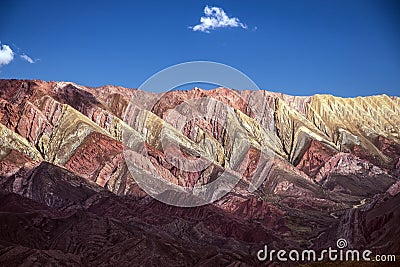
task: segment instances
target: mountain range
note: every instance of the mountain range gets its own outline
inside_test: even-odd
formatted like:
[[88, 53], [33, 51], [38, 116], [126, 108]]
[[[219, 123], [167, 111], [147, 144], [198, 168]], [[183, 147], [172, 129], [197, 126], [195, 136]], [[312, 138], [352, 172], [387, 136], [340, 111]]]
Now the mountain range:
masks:
[[[400, 97], [383, 95], [351, 98], [343, 98], [330, 95], [292, 96], [274, 92], [237, 90], [222, 87], [211, 90], [194, 89], [183, 91], [170, 91], [160, 94], [116, 86], [88, 87], [69, 82], [47, 82], [39, 80], [0, 80], [0, 265], [9, 266], [153, 266], [232, 266], [283, 265], [275, 262], [260, 262], [255, 254], [267, 244], [271, 249], [322, 249], [335, 246], [339, 238], [347, 240], [349, 248], [370, 250], [376, 253], [400, 255]], [[189, 201], [187, 193], [219, 181], [224, 174], [236, 181], [232, 185], [227, 182], [212, 186]]]

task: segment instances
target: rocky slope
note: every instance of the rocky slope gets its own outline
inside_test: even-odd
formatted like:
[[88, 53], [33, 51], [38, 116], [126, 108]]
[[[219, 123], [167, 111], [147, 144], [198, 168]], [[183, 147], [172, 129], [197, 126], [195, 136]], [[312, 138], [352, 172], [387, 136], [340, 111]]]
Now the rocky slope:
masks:
[[[323, 248], [335, 245], [338, 238], [347, 238], [349, 246], [359, 249], [368, 248], [375, 252], [400, 254], [400, 242], [394, 232], [399, 228], [400, 128], [400, 98], [385, 95], [353, 98], [342, 98], [325, 95], [298, 97], [263, 91], [236, 91], [227, 89], [175, 91], [159, 94], [112, 86], [92, 88], [65, 82], [54, 82], [14, 80], [0, 80], [0, 211], [0, 264], [9, 266], [63, 264], [68, 266], [149, 265], [257, 265], [256, 252], [266, 244], [273, 248]], [[156, 177], [190, 190], [215, 182], [223, 173], [237, 178], [238, 183], [225, 195], [218, 197], [218, 186], [204, 192], [207, 200], [216, 200], [209, 204], [190, 208], [169, 206], [153, 198], [140, 182], [145, 178]], [[156, 198], [173, 202], [182, 198], [178, 191], [169, 190], [158, 194]]]

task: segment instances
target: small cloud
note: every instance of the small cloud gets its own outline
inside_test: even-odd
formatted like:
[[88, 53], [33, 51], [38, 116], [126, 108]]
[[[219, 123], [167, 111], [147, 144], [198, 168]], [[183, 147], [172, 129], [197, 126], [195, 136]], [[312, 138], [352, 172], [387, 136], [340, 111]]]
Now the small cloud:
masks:
[[[11, 47], [8, 45], [3, 44], [2, 46], [0, 41], [0, 67], [4, 65], [10, 64], [12, 60], [13, 62], [14, 56], [20, 56], [21, 58], [22, 59], [32, 64], [37, 62], [40, 59], [33, 59], [24, 53], [20, 54], [20, 49], [13, 44], [13, 48], [12, 50]], [[17, 51], [13, 51], [14, 48]]]
[[213, 30], [217, 28], [238, 27], [245, 29], [247, 29], [247, 26], [245, 24], [241, 23], [239, 19], [235, 17], [229, 17], [222, 8], [206, 6], [204, 9], [205, 16], [200, 18], [201, 23], [192, 27], [188, 27], [194, 31], [199, 31], [209, 33], [209, 30]]
[[0, 67], [4, 65], [6, 65], [10, 63], [14, 58], [14, 53], [11, 48], [7, 45], [1, 45], [0, 43]]
[[36, 62], [32, 59], [32, 58], [25, 54], [20, 55], [21, 58], [32, 64]]

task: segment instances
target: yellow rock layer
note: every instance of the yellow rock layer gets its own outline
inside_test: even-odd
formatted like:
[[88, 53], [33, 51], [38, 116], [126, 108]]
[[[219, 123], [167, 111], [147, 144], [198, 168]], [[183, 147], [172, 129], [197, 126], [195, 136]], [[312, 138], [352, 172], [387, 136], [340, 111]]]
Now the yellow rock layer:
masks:
[[10, 130], [2, 124], [0, 124], [0, 148], [2, 147], [4, 148], [16, 150], [25, 154], [34, 160], [38, 161], [43, 160], [43, 159], [39, 151], [33, 146], [29, 143], [29, 141], [24, 138], [16, 133]]

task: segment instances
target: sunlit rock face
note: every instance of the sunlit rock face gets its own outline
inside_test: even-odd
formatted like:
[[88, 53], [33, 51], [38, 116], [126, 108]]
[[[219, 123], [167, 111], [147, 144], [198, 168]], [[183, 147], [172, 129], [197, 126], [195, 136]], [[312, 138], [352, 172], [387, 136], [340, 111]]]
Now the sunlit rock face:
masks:
[[[0, 264], [6, 266], [60, 264], [71, 266], [196, 265], [253, 266], [259, 264], [255, 253], [266, 244], [271, 248], [306, 248], [321, 249], [335, 245], [338, 238], [346, 238], [352, 248], [367, 248], [375, 252], [400, 254], [400, 245], [397, 232], [400, 225], [400, 136], [400, 99], [386, 95], [351, 98], [342, 98], [326, 95], [299, 97], [264, 91], [238, 91], [225, 88], [206, 90], [173, 91], [159, 94], [113, 86], [91, 88], [72, 83], [16, 80], [0, 80]], [[233, 173], [240, 180], [230, 192], [208, 205], [188, 208], [170, 206], [154, 199], [137, 182], [137, 175], [149, 172], [172, 184], [190, 188], [210, 184], [225, 172]], [[180, 198], [172, 191], [165, 191], [164, 198]], [[174, 155], [180, 155], [188, 160], [176, 159]], [[137, 172], [129, 171], [133, 162]]]

